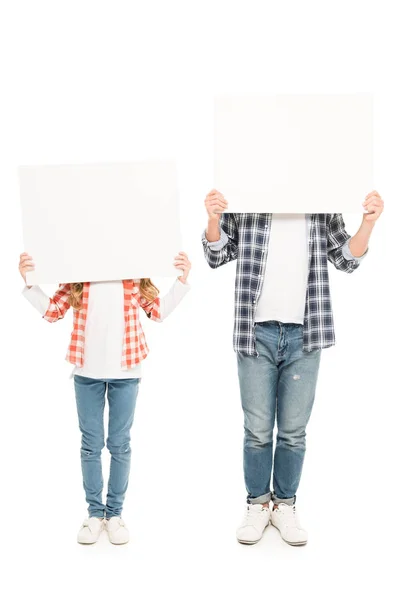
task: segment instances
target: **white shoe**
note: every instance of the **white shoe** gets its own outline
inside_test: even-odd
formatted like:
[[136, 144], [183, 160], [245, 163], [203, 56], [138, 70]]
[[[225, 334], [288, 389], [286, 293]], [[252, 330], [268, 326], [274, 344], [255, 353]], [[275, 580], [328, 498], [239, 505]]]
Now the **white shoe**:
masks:
[[105, 520], [105, 529], [107, 530], [110, 542], [118, 545], [127, 543], [129, 540], [129, 532], [122, 518], [118, 516], [114, 516], [107, 520]]
[[280, 531], [283, 540], [289, 544], [296, 546], [305, 545], [309, 539], [306, 531], [301, 526], [297, 515], [295, 506], [288, 505], [284, 503], [279, 503], [276, 509], [272, 509], [271, 520], [272, 524]]
[[245, 544], [255, 544], [260, 540], [264, 532], [265, 528], [270, 524], [271, 512], [269, 508], [265, 507], [261, 504], [253, 504], [249, 503], [247, 506], [245, 515], [242, 523], [236, 533], [238, 542]]
[[91, 517], [84, 520], [81, 528], [78, 533], [77, 539], [78, 543], [83, 544], [93, 544], [98, 541], [100, 535], [104, 528], [103, 519], [95, 517]]

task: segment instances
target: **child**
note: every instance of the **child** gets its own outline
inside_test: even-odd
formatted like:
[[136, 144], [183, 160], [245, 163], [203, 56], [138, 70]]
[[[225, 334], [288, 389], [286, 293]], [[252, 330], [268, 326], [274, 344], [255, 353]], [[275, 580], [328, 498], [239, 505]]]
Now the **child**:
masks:
[[[204, 199], [209, 221], [202, 237], [205, 258], [210, 266], [215, 269], [233, 260], [237, 261], [235, 296], [234, 348], [236, 352], [240, 393], [244, 417], [243, 469], [248, 496], [244, 520], [237, 530], [237, 538], [240, 543], [253, 544], [259, 541], [270, 522], [280, 531], [283, 541], [298, 547], [307, 543], [308, 535], [300, 523], [295, 505], [306, 449], [306, 429], [314, 402], [322, 349], [334, 345], [335, 338], [328, 272], [328, 261], [342, 272], [351, 273], [357, 269], [368, 252], [368, 243], [375, 224], [383, 210], [384, 202], [375, 189], [367, 195], [362, 205], [366, 211], [358, 231], [351, 238], [340, 213], [326, 214], [226, 213], [227, 201], [220, 191], [213, 189]], [[276, 442], [274, 438], [275, 422], [277, 426]]]
[[[175, 309], [190, 288], [187, 279], [191, 265], [185, 252], [180, 252], [175, 258], [174, 266], [184, 272], [175, 281], [168, 293], [162, 298], [158, 296], [159, 291], [149, 279], [61, 284], [53, 297], [49, 298], [39, 286], [25, 286], [23, 294], [48, 322], [54, 322], [63, 317], [69, 308], [73, 307], [73, 329], [66, 359], [75, 366], [71, 374], [74, 379], [79, 425], [82, 434], [81, 459], [83, 482], [89, 514], [78, 533], [78, 543], [91, 544], [98, 540], [104, 527], [112, 544], [123, 544], [129, 542], [129, 533], [121, 516], [130, 470], [130, 431], [133, 421], [135, 405], [141, 378], [141, 363], [147, 355], [148, 349], [139, 318], [139, 307], [144, 310], [148, 318], [161, 322]], [[102, 500], [103, 485], [101, 461], [101, 452], [104, 445], [104, 426], [103, 419], [106, 394], [109, 405], [109, 415], [107, 447], [111, 455], [111, 460], [106, 505]], [[26, 284], [26, 272], [34, 269], [33, 258], [24, 252], [20, 257], [19, 270]]]

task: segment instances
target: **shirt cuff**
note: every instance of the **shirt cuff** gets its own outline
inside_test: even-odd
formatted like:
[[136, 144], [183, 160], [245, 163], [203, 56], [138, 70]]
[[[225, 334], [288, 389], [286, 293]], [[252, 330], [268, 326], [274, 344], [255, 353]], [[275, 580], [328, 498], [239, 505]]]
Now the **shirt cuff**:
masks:
[[50, 299], [42, 289], [38, 285], [34, 285], [31, 287], [25, 286], [22, 292], [23, 296], [40, 312], [43, 317], [47, 311], [49, 304]]
[[203, 231], [202, 239], [207, 245], [211, 250], [216, 251], [220, 250], [227, 244], [229, 240], [227, 235], [224, 230], [220, 227], [219, 229], [220, 233], [220, 239], [216, 241], [211, 241], [213, 242], [208, 241], [206, 237], [206, 230]]
[[188, 283], [184, 284], [177, 278], [174, 282], [167, 294], [160, 298], [160, 320], [162, 321], [169, 316], [178, 305], [183, 298], [189, 291], [191, 286]]
[[352, 238], [349, 238], [344, 244], [342, 247], [342, 251], [343, 257], [347, 260], [354, 260], [360, 262], [363, 260], [366, 255], [368, 251], [368, 247], [367, 249], [362, 256], [358, 257], [354, 256], [351, 251], [349, 245], [350, 239]]
[[191, 287], [190, 283], [187, 280], [184, 284], [177, 276], [175, 284], [176, 285], [181, 288], [183, 292], [184, 290], [185, 294]]

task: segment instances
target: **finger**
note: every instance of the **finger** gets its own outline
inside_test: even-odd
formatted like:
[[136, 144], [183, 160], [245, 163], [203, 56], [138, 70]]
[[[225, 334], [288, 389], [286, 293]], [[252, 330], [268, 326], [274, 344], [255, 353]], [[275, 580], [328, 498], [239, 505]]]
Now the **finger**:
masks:
[[188, 261], [182, 259], [178, 259], [174, 261], [174, 264], [180, 264], [187, 265], [188, 263]]
[[228, 206], [228, 203], [225, 201], [218, 200], [214, 200], [209, 203], [209, 207], [212, 208], [216, 207], [224, 209]]
[[206, 196], [209, 197], [216, 197], [214, 196], [220, 197], [224, 197], [224, 195], [220, 192], [216, 190], [212, 191]]
[[371, 195], [365, 200], [364, 200], [363, 204], [365, 205], [374, 200], [381, 201], [383, 200], [379, 197], [375, 195]]
[[206, 204], [209, 204], [216, 201], [226, 202], [226, 201], [223, 197], [219, 196], [212, 196], [214, 197], [210, 197], [206, 202]]
[[382, 200], [381, 196], [380, 196], [376, 194], [372, 194], [368, 196], [364, 201], [365, 202], [369, 202], [370, 200], [375, 198], [376, 199], [380, 201]]
[[380, 194], [375, 190], [372, 191], [366, 195], [365, 199], [368, 199], [370, 196], [375, 195], [379, 197], [380, 197]]
[[187, 255], [183, 253], [179, 253], [178, 255], [174, 257], [174, 260], [188, 260], [188, 259]]
[[178, 254], [187, 258], [188, 258], [188, 257], [186, 253], [182, 251], [181, 250]]
[[383, 202], [381, 199], [376, 197], [377, 196], [372, 196], [367, 200], [363, 202], [363, 206], [368, 206], [372, 203], [377, 203], [379, 204]]
[[208, 192], [210, 193], [205, 197], [210, 198], [220, 196], [221, 196], [220, 192], [219, 192], [215, 190], [215, 191]]
[[214, 205], [219, 203], [224, 205], [227, 206], [228, 206], [228, 204], [226, 200], [222, 200], [221, 198], [212, 198], [206, 202], [206, 206], [211, 207], [209, 206], [214, 206]]
[[382, 205], [378, 203], [374, 202], [372, 202], [366, 206], [366, 209], [369, 211], [376, 210], [380, 210], [382, 207]]
[[35, 266], [33, 262], [31, 261], [24, 261], [20, 263], [20, 268], [33, 267]]

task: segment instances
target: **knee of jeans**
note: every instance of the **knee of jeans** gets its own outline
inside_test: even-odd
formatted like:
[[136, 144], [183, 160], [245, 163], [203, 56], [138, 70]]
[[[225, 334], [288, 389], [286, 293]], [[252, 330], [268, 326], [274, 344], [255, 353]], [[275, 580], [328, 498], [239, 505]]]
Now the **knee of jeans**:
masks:
[[131, 450], [129, 441], [127, 441], [121, 444], [116, 444], [111, 441], [107, 440], [107, 447], [111, 455], [122, 454], [129, 454]]
[[258, 448], [263, 448], [272, 443], [273, 439], [273, 430], [269, 430], [252, 428], [245, 428], [245, 447]]
[[101, 452], [104, 447], [104, 440], [82, 440], [81, 449], [81, 456], [88, 457], [95, 457], [100, 456]]
[[277, 439], [277, 445], [284, 445], [288, 447], [299, 449], [304, 449], [306, 444], [306, 432], [304, 428], [291, 431], [278, 430]]

